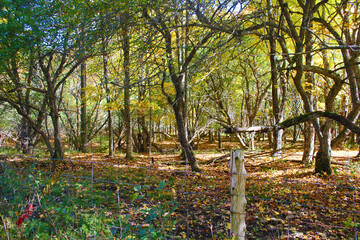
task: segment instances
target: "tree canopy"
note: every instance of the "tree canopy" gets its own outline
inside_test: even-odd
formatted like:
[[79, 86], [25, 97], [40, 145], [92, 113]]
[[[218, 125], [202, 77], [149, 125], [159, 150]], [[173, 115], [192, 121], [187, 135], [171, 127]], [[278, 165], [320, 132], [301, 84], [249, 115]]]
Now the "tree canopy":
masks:
[[[282, 1], [229, 1], [184, 0], [156, 1], [143, 0], [61, 1], [34, 0], [30, 1], [3, 1], [0, 6], [0, 97], [1, 117], [11, 110], [11, 121], [17, 123], [13, 130], [17, 138], [17, 144], [24, 153], [31, 153], [36, 145], [44, 143], [53, 158], [64, 158], [64, 136], [67, 143], [82, 151], [87, 151], [87, 145], [100, 136], [108, 136], [109, 155], [126, 145], [126, 156], [131, 159], [133, 151], [147, 151], [157, 147], [155, 138], [164, 135], [177, 139], [193, 171], [202, 171], [193, 152], [206, 134], [210, 141], [214, 133], [220, 134], [224, 126], [228, 129], [244, 129], [236, 131], [236, 140], [242, 148], [253, 148], [256, 135], [247, 130], [265, 126], [274, 133], [267, 136], [267, 140], [277, 154], [281, 154], [282, 139], [291, 132], [283, 129], [292, 127], [295, 142], [298, 130], [304, 139], [304, 162], [312, 162], [315, 154], [315, 172], [331, 174], [331, 148], [349, 138], [350, 130], [359, 135], [357, 123], [360, 112], [360, 81], [359, 56], [360, 50], [359, 3], [351, 1]], [[318, 146], [316, 155], [313, 146]]]

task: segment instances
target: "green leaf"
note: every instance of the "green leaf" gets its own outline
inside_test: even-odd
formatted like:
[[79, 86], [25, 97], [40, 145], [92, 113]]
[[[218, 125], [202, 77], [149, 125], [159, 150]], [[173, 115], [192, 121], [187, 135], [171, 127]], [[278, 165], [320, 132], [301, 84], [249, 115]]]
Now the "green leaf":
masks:
[[166, 182], [163, 180], [162, 180], [159, 185], [158, 188], [160, 189], [164, 189], [166, 185]]
[[133, 193], [135, 194], [131, 194], [129, 197], [131, 201], [133, 201], [138, 198], [139, 194], [138, 196], [138, 193]]
[[146, 229], [142, 229], [139, 233], [139, 234], [141, 237], [147, 235], [147, 230]]

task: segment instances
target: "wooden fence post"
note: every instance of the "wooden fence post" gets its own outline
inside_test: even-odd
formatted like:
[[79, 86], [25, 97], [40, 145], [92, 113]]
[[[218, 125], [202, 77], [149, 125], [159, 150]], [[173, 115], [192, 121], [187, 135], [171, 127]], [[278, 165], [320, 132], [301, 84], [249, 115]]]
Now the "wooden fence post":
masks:
[[245, 192], [246, 172], [244, 164], [244, 151], [239, 149], [234, 149], [236, 150], [231, 150], [231, 160], [230, 164], [231, 170], [231, 206], [230, 210], [231, 214], [230, 219], [231, 223], [230, 234], [231, 234], [230, 238], [237, 240], [245, 240], [246, 225], [245, 220], [245, 211], [246, 201]]

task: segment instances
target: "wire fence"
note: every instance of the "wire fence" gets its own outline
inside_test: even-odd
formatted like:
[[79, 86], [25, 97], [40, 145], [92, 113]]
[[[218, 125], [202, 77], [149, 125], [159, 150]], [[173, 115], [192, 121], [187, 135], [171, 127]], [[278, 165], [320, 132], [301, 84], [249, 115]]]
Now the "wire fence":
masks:
[[[148, 158], [136, 163], [121, 158], [107, 158], [102, 155], [89, 154], [84, 157], [70, 157], [66, 159], [51, 159], [38, 157], [17, 155], [0, 155], [0, 215], [3, 227], [0, 231], [1, 239], [49, 239], [55, 237], [65, 239], [230, 239], [230, 172], [228, 164], [220, 161], [204, 167], [204, 173], [192, 173], [188, 164], [178, 165], [155, 162]], [[300, 167], [299, 163], [290, 160], [297, 157], [295, 153], [276, 158], [266, 155], [247, 153], [244, 161], [247, 172], [246, 187], [246, 239], [358, 239], [360, 210], [359, 193], [360, 188], [357, 165], [350, 158], [339, 167], [333, 177], [321, 178], [314, 175], [311, 167]]]

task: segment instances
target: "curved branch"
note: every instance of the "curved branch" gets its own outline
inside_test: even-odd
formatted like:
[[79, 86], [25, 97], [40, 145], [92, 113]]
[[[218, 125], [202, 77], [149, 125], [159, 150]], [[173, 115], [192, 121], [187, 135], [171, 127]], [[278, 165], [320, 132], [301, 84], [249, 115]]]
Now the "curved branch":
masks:
[[345, 117], [338, 114], [326, 111], [315, 111], [288, 119], [280, 123], [275, 125], [265, 126], [257, 126], [245, 128], [231, 127], [225, 127], [225, 133], [249, 132], [263, 132], [276, 131], [280, 129], [285, 129], [295, 125], [313, 120], [320, 117], [325, 117], [336, 121], [358, 135], [360, 135], [360, 128], [356, 125], [350, 120]]
[[310, 66], [304, 65], [303, 67], [305, 71], [316, 73], [332, 79], [336, 82], [341, 82], [343, 80], [339, 74], [335, 73], [335, 71], [326, 69], [321, 67], [315, 66]]

